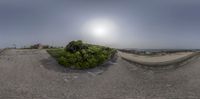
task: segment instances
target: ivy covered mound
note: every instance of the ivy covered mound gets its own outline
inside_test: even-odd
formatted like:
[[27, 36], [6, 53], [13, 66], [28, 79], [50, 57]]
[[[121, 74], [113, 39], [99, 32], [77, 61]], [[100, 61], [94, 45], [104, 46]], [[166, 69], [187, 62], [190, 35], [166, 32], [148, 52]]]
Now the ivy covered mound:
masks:
[[84, 69], [93, 68], [103, 63], [111, 57], [116, 51], [116, 50], [111, 48], [97, 45], [95, 45], [84, 43], [80, 40], [76, 41], [72, 41], [64, 48], [66, 49], [56, 49], [46, 50], [54, 57], [55, 57], [59, 64], [60, 64], [67, 67], [78, 69]]

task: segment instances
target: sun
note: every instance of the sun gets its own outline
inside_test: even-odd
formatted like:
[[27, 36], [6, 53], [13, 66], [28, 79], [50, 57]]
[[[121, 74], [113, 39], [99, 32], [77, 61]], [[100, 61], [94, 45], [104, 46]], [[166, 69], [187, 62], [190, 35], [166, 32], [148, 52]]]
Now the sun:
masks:
[[105, 24], [97, 24], [91, 27], [91, 31], [94, 35], [102, 37], [102, 36], [106, 36], [106, 33], [107, 35], [110, 31], [108, 26], [107, 28]]
[[92, 35], [99, 38], [104, 38], [112, 35], [116, 29], [116, 27], [114, 23], [115, 22], [110, 21], [112, 20], [100, 19], [95, 19], [97, 20], [93, 20], [87, 23], [86, 26], [86, 31]]

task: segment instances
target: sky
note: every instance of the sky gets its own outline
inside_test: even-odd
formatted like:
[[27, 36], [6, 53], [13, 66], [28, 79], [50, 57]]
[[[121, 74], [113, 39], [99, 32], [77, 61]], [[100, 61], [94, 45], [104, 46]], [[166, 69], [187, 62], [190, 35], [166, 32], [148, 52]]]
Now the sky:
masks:
[[[197, 0], [0, 0], [0, 48], [11, 47], [15, 44], [19, 47], [28, 46], [37, 43], [47, 44], [55, 46], [65, 46], [69, 41], [76, 40], [82, 40], [89, 43], [98, 44], [118, 48], [126, 48], [157, 49], [168, 48], [173, 49], [177, 48], [180, 49], [196, 49], [200, 48], [200, 2]], [[96, 34], [92, 31], [95, 22], [101, 24], [104, 22], [104, 26], [108, 28], [112, 28], [101, 36]]]

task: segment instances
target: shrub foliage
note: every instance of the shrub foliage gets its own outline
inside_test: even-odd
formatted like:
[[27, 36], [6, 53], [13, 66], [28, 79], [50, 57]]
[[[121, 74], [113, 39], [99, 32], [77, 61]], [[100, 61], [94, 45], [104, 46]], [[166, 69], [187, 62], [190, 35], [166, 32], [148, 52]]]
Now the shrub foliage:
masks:
[[115, 50], [111, 48], [97, 45], [93, 45], [85, 43], [84, 43], [80, 40], [76, 41], [72, 41], [64, 48], [66, 49], [52, 49], [47, 51], [51, 54], [51, 55], [57, 59], [58, 63], [64, 66], [79, 69], [83, 69], [92, 68], [97, 66], [101, 64], [111, 57], [112, 54], [114, 54]]

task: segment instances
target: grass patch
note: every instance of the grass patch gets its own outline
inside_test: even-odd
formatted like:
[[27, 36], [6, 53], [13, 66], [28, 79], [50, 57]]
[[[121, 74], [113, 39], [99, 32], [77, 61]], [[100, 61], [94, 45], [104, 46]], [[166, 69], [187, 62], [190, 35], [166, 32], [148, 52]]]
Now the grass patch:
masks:
[[62, 66], [78, 69], [84, 69], [93, 68], [103, 63], [111, 57], [116, 51], [116, 50], [111, 48], [97, 45], [95, 45], [84, 43], [83, 42], [79, 40], [80, 41], [73, 41], [69, 43], [66, 47], [67, 48], [61, 49], [51, 49], [46, 51], [51, 55], [57, 60], [59, 64], [64, 65]]

